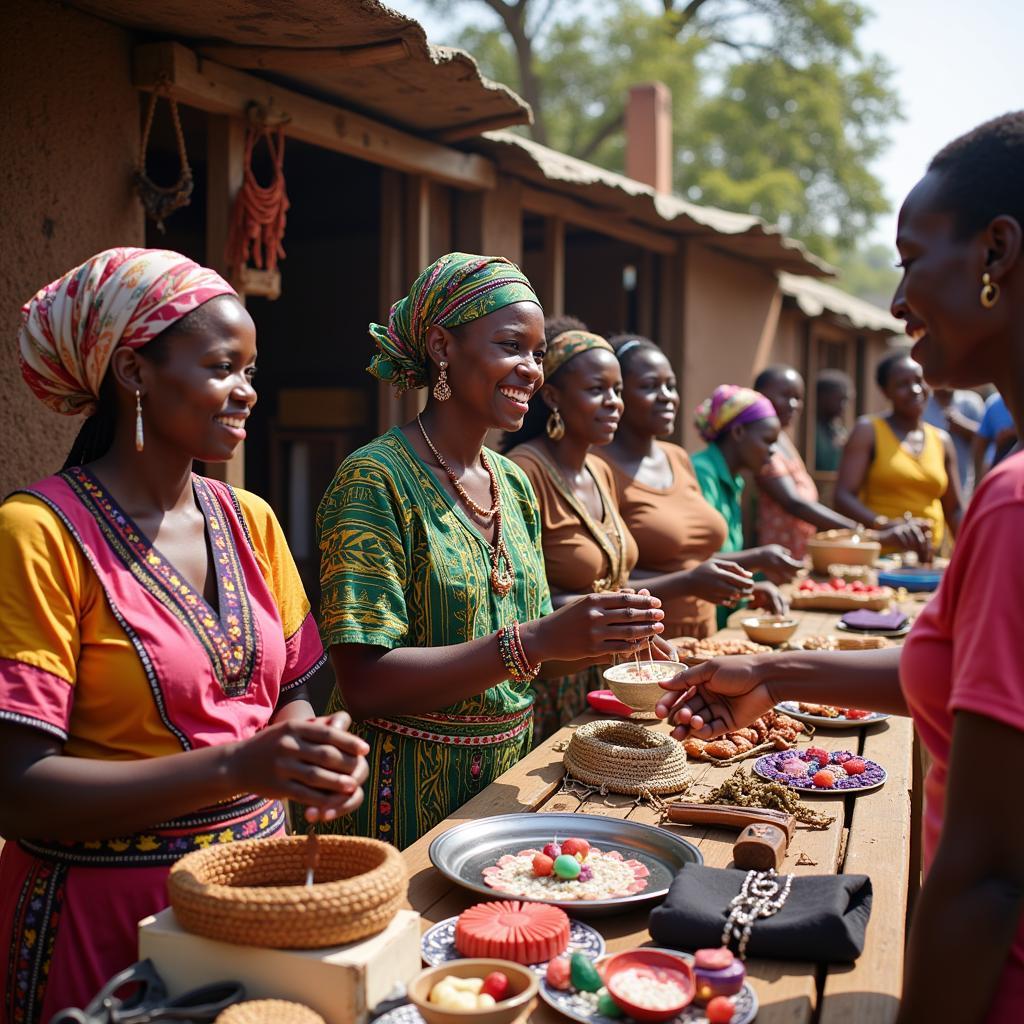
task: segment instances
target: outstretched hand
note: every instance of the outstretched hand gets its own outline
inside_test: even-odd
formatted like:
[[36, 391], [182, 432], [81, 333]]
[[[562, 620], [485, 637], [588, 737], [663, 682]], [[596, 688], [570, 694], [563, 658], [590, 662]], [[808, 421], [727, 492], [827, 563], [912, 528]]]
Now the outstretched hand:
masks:
[[671, 736], [680, 741], [692, 736], [707, 739], [747, 726], [773, 707], [776, 701], [763, 677], [760, 657], [755, 656], [734, 656], [712, 659], [660, 684], [668, 692], [656, 705], [656, 714], [674, 726]]

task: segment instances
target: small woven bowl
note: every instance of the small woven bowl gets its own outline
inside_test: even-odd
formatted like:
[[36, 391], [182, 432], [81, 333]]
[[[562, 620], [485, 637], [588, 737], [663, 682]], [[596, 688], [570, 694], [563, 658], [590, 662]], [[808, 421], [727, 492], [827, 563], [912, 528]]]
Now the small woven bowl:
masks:
[[[679, 663], [662, 661], [642, 661], [621, 664], [604, 669], [603, 675], [615, 696], [623, 703], [637, 711], [651, 711], [666, 692], [659, 684], [678, 676], [683, 668]], [[654, 678], [642, 678], [640, 674], [649, 674]]]
[[352, 942], [383, 931], [403, 904], [407, 888], [407, 871], [400, 853], [391, 845], [372, 839], [326, 835], [319, 837], [319, 858], [314, 886], [304, 886], [307, 842], [306, 837], [283, 837], [218, 845], [186, 855], [173, 866], [168, 877], [169, 899], [179, 922], [187, 931], [233, 944], [277, 948], [313, 949]]
[[798, 628], [797, 620], [783, 616], [767, 615], [765, 616], [755, 616], [742, 619], [740, 623], [747, 636], [752, 642], [776, 646], [790, 640]]
[[218, 1015], [214, 1024], [326, 1024], [323, 1017], [305, 1005], [289, 1001], [274, 999], [263, 999], [246, 1001], [233, 1005]]
[[[408, 986], [408, 996], [427, 1024], [511, 1024], [528, 1014], [535, 1004], [539, 986], [538, 978], [529, 968], [507, 960], [482, 958], [469, 958], [446, 963], [423, 970]], [[489, 1008], [468, 1010], [453, 1010], [443, 1009], [429, 1002], [429, 995], [434, 985], [449, 976], [464, 978], [476, 977], [483, 978], [495, 971], [501, 971], [509, 980], [509, 997]]]

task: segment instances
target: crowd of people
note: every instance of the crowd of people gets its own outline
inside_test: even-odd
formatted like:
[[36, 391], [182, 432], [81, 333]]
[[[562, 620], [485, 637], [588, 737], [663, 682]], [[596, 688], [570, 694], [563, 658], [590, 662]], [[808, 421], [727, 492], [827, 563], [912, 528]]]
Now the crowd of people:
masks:
[[[63, 470], [8, 498], [0, 512], [0, 834], [8, 838], [0, 860], [0, 968], [9, 981], [3, 1020], [46, 1020], [63, 1005], [80, 1005], [134, 957], [137, 920], [163, 907], [168, 866], [191, 848], [283, 832], [290, 800], [310, 826], [409, 846], [582, 710], [602, 666], [623, 655], [675, 659], [666, 636], [708, 636], [741, 604], [778, 613], [815, 530], [849, 528], [925, 558], [956, 543], [946, 581], [901, 652], [732, 658], [679, 674], [659, 708], [681, 738], [743, 726], [784, 696], [815, 698], [913, 715], [935, 762], [928, 784], [927, 856], [932, 868], [914, 924], [902, 1021], [942, 1017], [946, 1005], [923, 976], [946, 970], [974, 1021], [990, 1006], [1024, 1008], [1024, 954], [1017, 818], [997, 813], [1000, 788], [974, 786], [974, 764], [1024, 752], [1024, 691], [1014, 645], [1020, 578], [1004, 560], [1019, 526], [1024, 467], [1007, 456], [1020, 410], [1022, 229], [1018, 176], [1024, 154], [1024, 113], [987, 124], [942, 151], [902, 208], [898, 240], [905, 275], [892, 305], [915, 345], [880, 363], [876, 380], [890, 408], [844, 429], [850, 382], [834, 372], [817, 380], [816, 467], [836, 472], [835, 509], [823, 503], [790, 432], [803, 406], [805, 382], [793, 367], [769, 366], [751, 384], [723, 383], [693, 413], [704, 447], [691, 455], [674, 442], [680, 405], [677, 375], [658, 344], [635, 334], [604, 338], [573, 318], [546, 319], [530, 281], [504, 258], [450, 253], [429, 265], [371, 334], [377, 348], [369, 371], [398, 389], [426, 388], [424, 411], [347, 457], [317, 509], [322, 597], [316, 623], [275, 513], [258, 496], [194, 474], [192, 462], [230, 459], [255, 405], [256, 328], [228, 282], [175, 252], [122, 248], [102, 252], [44, 288], [24, 307], [20, 346], [25, 382], [53, 410], [87, 417]], [[328, 709], [318, 715], [304, 687], [329, 657], [336, 683]], [[1001, 414], [958, 391], [991, 382], [1007, 397]], [[755, 530], [744, 531], [745, 476], [757, 490]], [[963, 508], [987, 461], [1001, 463]], [[484, 446], [493, 431], [504, 435], [503, 455]]]

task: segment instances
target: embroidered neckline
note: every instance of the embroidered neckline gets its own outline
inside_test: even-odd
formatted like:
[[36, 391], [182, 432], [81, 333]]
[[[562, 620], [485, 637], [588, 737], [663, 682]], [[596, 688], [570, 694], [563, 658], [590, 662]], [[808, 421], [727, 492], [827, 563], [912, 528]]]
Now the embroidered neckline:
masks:
[[194, 634], [206, 651], [218, 682], [227, 695], [234, 697], [247, 693], [259, 653], [259, 638], [240, 559], [224, 509], [204, 479], [193, 474], [192, 482], [213, 554], [218, 597], [219, 614], [160, 551], [121, 508], [99, 480], [83, 467], [74, 467], [61, 474], [97, 524], [111, 550], [142, 587]]

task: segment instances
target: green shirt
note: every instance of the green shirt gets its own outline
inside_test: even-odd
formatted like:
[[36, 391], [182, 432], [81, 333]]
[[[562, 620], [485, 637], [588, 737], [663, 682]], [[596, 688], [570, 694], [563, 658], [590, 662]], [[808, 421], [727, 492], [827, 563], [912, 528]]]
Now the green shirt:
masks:
[[704, 497], [724, 518], [727, 526], [727, 535], [722, 550], [726, 552], [743, 550], [744, 544], [741, 499], [744, 486], [743, 477], [731, 473], [718, 445], [711, 443], [702, 451], [692, 456], [692, 463]]
[[[743, 478], [731, 473], [718, 445], [712, 442], [702, 451], [692, 456], [692, 462], [703, 496], [724, 518], [727, 528], [727, 535], [722, 550], [726, 552], [743, 550], [744, 543], [741, 498], [744, 486]], [[734, 609], [718, 606], [717, 611], [717, 622], [722, 629]]]

